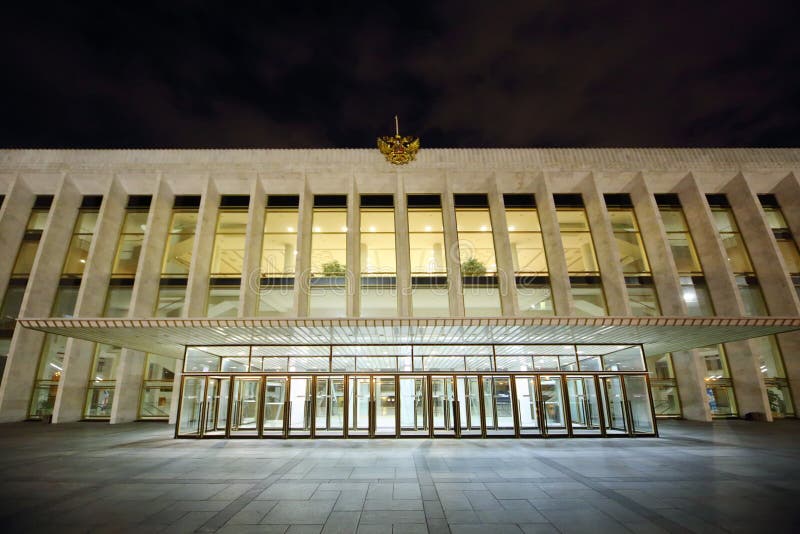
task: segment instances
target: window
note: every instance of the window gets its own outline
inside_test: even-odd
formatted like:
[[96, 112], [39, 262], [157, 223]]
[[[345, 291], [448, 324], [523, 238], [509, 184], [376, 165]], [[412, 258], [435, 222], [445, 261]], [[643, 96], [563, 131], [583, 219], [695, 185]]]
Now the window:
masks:
[[397, 315], [396, 253], [395, 242], [394, 200], [391, 195], [362, 195], [360, 213], [360, 248], [361, 278], [360, 301], [362, 317], [392, 317]]
[[187, 285], [192, 259], [200, 200], [200, 196], [188, 195], [180, 195], [175, 197], [161, 267], [161, 278], [154, 313], [155, 317], [182, 317]]
[[146, 357], [139, 412], [139, 418], [145, 419], [167, 420], [169, 416], [173, 387], [174, 373], [177, 360], [153, 354], [148, 353]]
[[800, 252], [796, 241], [787, 223], [774, 195], [758, 195], [759, 199], [764, 211], [765, 216], [772, 231], [781, 254], [783, 258], [788, 272], [791, 277], [797, 293], [800, 297]]
[[265, 317], [285, 317], [294, 315], [294, 278], [297, 255], [297, 232], [299, 217], [299, 196], [271, 196], [267, 198], [261, 261], [261, 276], [259, 296], [258, 315]]
[[449, 315], [449, 305], [443, 219], [440, 195], [409, 195], [407, 199], [408, 205], [408, 226], [412, 288], [412, 314], [416, 317], [445, 317]]
[[712, 416], [716, 418], [734, 417], [738, 416], [735, 396], [726, 356], [722, 345], [715, 345], [698, 349], [698, 351], [705, 362], [706, 372], [705, 381], [707, 398]]
[[314, 201], [314, 207], [312, 219], [311, 268], [311, 285], [309, 293], [309, 315], [313, 317], [345, 317], [347, 312], [347, 197], [343, 195], [316, 195]]
[[110, 418], [114, 395], [117, 366], [119, 362], [120, 348], [103, 344], [97, 344], [91, 369], [84, 413], [85, 419], [106, 419]]
[[249, 197], [244, 195], [222, 195], [217, 220], [210, 272], [209, 291], [206, 303], [206, 317], [234, 317], [238, 315], [238, 304], [242, 277], [248, 216]]
[[552, 295], [546, 254], [534, 196], [523, 194], [506, 194], [504, 198], [507, 226], [509, 235], [520, 316], [550, 316], [554, 314]]
[[455, 194], [454, 199], [461, 269], [465, 315], [470, 316], [496, 316], [501, 314], [500, 298], [497, 280], [497, 269], [491, 220], [488, 205], [488, 196], [481, 194]]

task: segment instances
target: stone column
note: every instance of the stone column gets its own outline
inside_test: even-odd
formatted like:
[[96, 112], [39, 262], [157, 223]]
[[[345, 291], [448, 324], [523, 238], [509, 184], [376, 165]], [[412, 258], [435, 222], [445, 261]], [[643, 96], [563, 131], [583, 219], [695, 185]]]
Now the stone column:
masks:
[[295, 280], [295, 309], [297, 317], [307, 317], [309, 309], [309, 299], [311, 279], [310, 272], [311, 265], [310, 256], [312, 236], [313, 210], [314, 197], [310, 189], [307, 178], [304, 178], [305, 186], [300, 196], [299, 201], [297, 248]]
[[[45, 228], [42, 234], [22, 302], [19, 316], [29, 318], [46, 317], [50, 315], [59, 283], [61, 273], [82, 198], [80, 192], [68, 176], [63, 175], [49, 212]], [[45, 334], [19, 327], [15, 330], [9, 350], [3, 381], [0, 387], [0, 422], [25, 420], [27, 413]]]
[[[28, 221], [36, 196], [29, 188], [21, 177], [17, 176], [14, 180], [0, 208], [0, 250], [5, 251], [6, 255], [11, 255], [18, 251], [23, 239]], [[0, 305], [4, 298], [14, 264], [14, 260], [7, 257], [6, 261], [0, 262]]]
[[[800, 181], [796, 175], [791, 173], [782, 180], [773, 190], [784, 217], [796, 243], [800, 246]], [[800, 333], [794, 332], [776, 336], [781, 350], [786, 374], [792, 394], [796, 414], [800, 414], [800, 359], [794, 356], [800, 353]]]
[[209, 176], [204, 189], [199, 210], [191, 263], [187, 283], [187, 291], [185, 308], [187, 317], [202, 317], [206, 315], [206, 305], [209, 288], [209, 277], [215, 237], [216, 233], [217, 215], [219, 210], [220, 194], [217, 189], [213, 177]]
[[525, 179], [533, 181], [537, 209], [547, 261], [555, 314], [557, 316], [569, 316], [574, 314], [569, 274], [553, 197], [547, 176], [543, 174], [528, 176]]
[[[129, 317], [151, 317], [156, 304], [159, 287], [162, 261], [169, 228], [174, 196], [165, 180], [159, 175], [149, 211], [145, 235], [143, 241], [133, 288], [129, 313]], [[146, 362], [146, 353], [126, 348], [122, 348], [116, 375], [114, 396], [110, 419], [111, 424], [133, 421], [137, 419]]]
[[443, 218], [443, 223], [447, 274], [450, 312], [450, 317], [463, 317], [465, 313], [461, 272], [460, 255], [457, 227], [452, 187], [449, 178], [446, 182], [446, 190], [441, 195]]
[[347, 297], [346, 312], [346, 317], [360, 317], [360, 260], [361, 256], [360, 243], [360, 212], [359, 197], [355, 182], [355, 178], [351, 176], [350, 183], [347, 194], [347, 215], [346, 222], [347, 226], [346, 253], [346, 293]]
[[[668, 316], [685, 316], [687, 312], [680, 285], [680, 279], [655, 198], [651, 191], [647, 178], [639, 172], [630, 185], [629, 190], [658, 295], [662, 314]], [[710, 422], [711, 415], [704, 384], [704, 363], [696, 351], [680, 351], [672, 353], [672, 361], [684, 419]]]
[[489, 183], [489, 190], [488, 197], [497, 268], [502, 316], [519, 316], [519, 311], [515, 275], [504, 203], [504, 200], [496, 179], [492, 179]]
[[396, 277], [398, 300], [398, 316], [403, 317], [412, 317], [412, 292], [410, 248], [407, 199], [404, 181], [395, 175], [397, 187], [394, 198], [396, 253]]
[[261, 273], [262, 248], [263, 244], [266, 199], [265, 192], [260, 178], [256, 177], [252, 184], [250, 191], [250, 201], [248, 211], [248, 221], [245, 240], [245, 246], [238, 315], [242, 317], [256, 317], [258, 308]]
[[[698, 251], [706, 279], [717, 316], [742, 316], [744, 310], [735, 280], [727, 259], [726, 253], [704, 194], [694, 176], [689, 174], [676, 187], [693, 240]], [[742, 416], [750, 412], [763, 413], [768, 421], [772, 420], [771, 414], [758, 363], [753, 356], [750, 343], [745, 341], [724, 344], [739, 412]]]
[[623, 271], [622, 272], [620, 255], [609, 219], [605, 202], [602, 194], [598, 187], [593, 175], [591, 173], [580, 183], [580, 189], [583, 197], [599, 267], [609, 314], [613, 316], [631, 315]]
[[[98, 317], [102, 314], [118, 239], [125, 214], [127, 193], [115, 176], [104, 195], [95, 231], [89, 251], [75, 307], [75, 317]], [[53, 422], [68, 422], [80, 420], [83, 415], [83, 410], [86, 399], [90, 369], [95, 349], [95, 343], [72, 338], [67, 341], [65, 349], [64, 365], [53, 412]]]

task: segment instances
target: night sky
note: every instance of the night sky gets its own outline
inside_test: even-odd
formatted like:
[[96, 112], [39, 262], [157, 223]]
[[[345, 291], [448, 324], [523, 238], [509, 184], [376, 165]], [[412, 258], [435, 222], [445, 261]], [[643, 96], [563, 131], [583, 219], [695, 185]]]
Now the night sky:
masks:
[[137, 148], [241, 148], [374, 147], [376, 135], [393, 133], [393, 115], [400, 115], [401, 133], [419, 134], [425, 147], [800, 146], [800, 2], [734, 1], [596, 1], [579, 8], [569, 1], [481, 2], [459, 1], [347, 3], [271, 2], [206, 2], [209, 7], [168, 0], [147, 8], [142, 2], [97, 4], [65, 2], [50, 6], [25, 1], [26, 7], [3, 7], [0, 29], [0, 147]]

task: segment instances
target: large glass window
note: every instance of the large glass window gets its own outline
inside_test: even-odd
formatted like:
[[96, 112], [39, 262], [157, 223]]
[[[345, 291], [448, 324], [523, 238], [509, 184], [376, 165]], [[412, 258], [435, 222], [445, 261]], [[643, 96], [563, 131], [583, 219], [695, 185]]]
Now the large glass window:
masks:
[[258, 315], [265, 317], [285, 317], [294, 315], [294, 278], [297, 255], [297, 233], [299, 217], [299, 196], [268, 196], [265, 217], [261, 262], [261, 277], [259, 297]]
[[571, 293], [575, 314], [582, 316], [601, 316], [608, 314], [600, 276], [600, 271], [597, 261], [589, 224], [580, 194], [554, 194], [556, 213], [570, 279]]
[[149, 419], [166, 420], [169, 416], [173, 387], [174, 376], [177, 360], [154, 354], [147, 353], [139, 412], [140, 419]]
[[656, 417], [681, 417], [682, 414], [677, 382], [675, 376], [671, 353], [651, 355], [646, 356], [647, 367], [650, 378], [651, 389]]
[[722, 344], [697, 349], [705, 363], [706, 372], [705, 381], [707, 398], [712, 416], [716, 418], [736, 417], [738, 414], [732, 381], [725, 352]]
[[62, 273], [62, 275], [73, 276], [81, 276], [84, 271], [96, 225], [98, 216], [97, 210], [85, 210], [81, 209], [73, 232]]
[[758, 195], [766, 217], [786, 266], [788, 272], [791, 277], [797, 293], [800, 298], [800, 252], [796, 241], [787, 223], [775, 196], [770, 194]]
[[360, 304], [362, 317], [392, 317], [397, 315], [396, 253], [395, 238], [394, 200], [391, 195], [365, 195], [361, 197], [360, 222], [360, 270], [361, 275]]
[[660, 309], [650, 267], [636, 217], [629, 194], [606, 194], [605, 199], [608, 209], [608, 213], [620, 259], [622, 270], [625, 276], [628, 298], [632, 315], [637, 316], [653, 316], [660, 315]]
[[111, 280], [106, 297], [104, 316], [111, 317], [122, 317], [127, 316], [129, 312], [133, 287], [145, 234], [147, 230], [147, 222], [151, 197], [142, 195], [132, 195], [128, 197], [128, 202], [118, 243], [111, 274]]
[[206, 303], [206, 316], [211, 317], [235, 317], [238, 313], [238, 305], [244, 260], [246, 235], [248, 216], [249, 197], [241, 195], [222, 195], [217, 220], [210, 272], [209, 294]]
[[750, 256], [742, 238], [732, 210], [729, 206], [726, 196], [718, 193], [707, 197], [718, 233], [724, 246], [731, 269], [736, 279], [738, 288], [743, 302], [745, 315], [768, 315], [759, 283], [755, 275]]
[[90, 373], [84, 415], [85, 419], [106, 419], [110, 418], [113, 401], [117, 367], [119, 362], [120, 348], [102, 344], [97, 344]]
[[677, 194], [657, 194], [655, 197], [659, 207], [659, 211], [680, 280], [683, 299], [689, 316], [714, 316], [714, 311], [699, 259]]
[[782, 355], [775, 336], [765, 336], [750, 340], [751, 344], [755, 345], [754, 356], [758, 359], [760, 369], [765, 385], [771, 412], [774, 418], [795, 417], [795, 412], [791, 394], [783, 363]]
[[549, 316], [554, 314], [552, 295], [546, 254], [534, 196], [523, 194], [506, 194], [504, 198], [508, 233], [511, 249], [520, 315], [525, 316]]
[[182, 316], [185, 301], [187, 282], [192, 260], [200, 197], [192, 195], [181, 195], [175, 197], [170, 222], [169, 230], [162, 260], [160, 284], [154, 312], [155, 317], [178, 317]]
[[347, 197], [343, 195], [315, 195], [312, 222], [311, 265], [311, 284], [309, 298], [309, 315], [313, 317], [346, 317], [347, 309]]
[[410, 260], [412, 283], [412, 315], [418, 317], [445, 317], [449, 315], [449, 305], [443, 220], [440, 195], [408, 195], [408, 213]]
[[497, 280], [497, 269], [491, 220], [487, 195], [479, 194], [455, 194], [454, 199], [462, 279], [465, 315], [470, 316], [496, 316], [501, 314], [500, 296]]

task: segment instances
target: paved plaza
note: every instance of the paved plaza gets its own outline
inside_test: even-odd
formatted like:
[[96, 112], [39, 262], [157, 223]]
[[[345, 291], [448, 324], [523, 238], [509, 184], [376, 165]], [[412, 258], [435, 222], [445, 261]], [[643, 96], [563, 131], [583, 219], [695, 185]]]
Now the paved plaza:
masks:
[[477, 440], [258, 440], [173, 440], [171, 427], [153, 422], [118, 425], [83, 423], [56, 425], [21, 423], [0, 425], [0, 470], [0, 527], [3, 532], [248, 532], [307, 533], [526, 532], [790, 532], [800, 524], [800, 421], [759, 422], [721, 421], [710, 424], [669, 421], [660, 424], [661, 438], [629, 439]]

